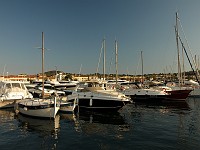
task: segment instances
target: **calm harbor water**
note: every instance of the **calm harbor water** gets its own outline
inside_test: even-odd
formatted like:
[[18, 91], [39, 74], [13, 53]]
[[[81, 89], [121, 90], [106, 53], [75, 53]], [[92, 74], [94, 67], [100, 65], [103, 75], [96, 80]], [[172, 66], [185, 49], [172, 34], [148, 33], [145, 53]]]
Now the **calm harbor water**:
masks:
[[144, 105], [131, 104], [126, 106], [118, 113], [105, 113], [85, 112], [78, 115], [68, 114], [63, 114], [59, 113], [55, 119], [55, 121], [38, 119], [27, 117], [20, 115], [15, 115], [13, 109], [8, 109], [0, 110], [0, 144], [1, 150], [8, 149], [60, 149], [101, 149], [106, 150], [111, 149], [115, 150], [117, 149], [121, 150], [128, 149], [153, 149], [151, 150], [160, 149], [200, 149], [200, 98], [188, 98], [187, 103], [175, 105], [176, 104], [170, 104], [162, 106], [157, 106], [144, 104]]

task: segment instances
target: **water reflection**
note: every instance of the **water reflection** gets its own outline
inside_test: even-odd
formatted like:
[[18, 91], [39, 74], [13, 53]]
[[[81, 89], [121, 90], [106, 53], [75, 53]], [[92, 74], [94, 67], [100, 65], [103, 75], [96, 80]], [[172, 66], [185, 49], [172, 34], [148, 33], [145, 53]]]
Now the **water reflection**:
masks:
[[79, 131], [81, 131], [85, 133], [85, 134], [94, 135], [92, 134], [99, 135], [103, 135], [101, 136], [108, 135], [109, 135], [109, 133], [115, 134], [115, 137], [122, 137], [121, 132], [128, 131], [129, 131], [130, 127], [124, 119], [124, 117], [118, 112], [110, 112], [105, 113], [101, 112], [85, 111], [83, 112], [82, 112], [77, 115], [76, 116], [76, 122], [79, 122], [79, 127], [80, 127]]
[[14, 122], [15, 118], [15, 114], [13, 109], [0, 109], [0, 128], [1, 126], [0, 130], [0, 134], [6, 132], [12, 131], [17, 129], [17, 127], [16, 127]]
[[[56, 119], [50, 119], [52, 120], [47, 119], [33, 118], [28, 116], [24, 116], [24, 115], [19, 114], [17, 115], [18, 125], [21, 130], [22, 130], [23, 134], [28, 136], [32, 136], [32, 134], [38, 134], [38, 137], [40, 138], [37, 140], [41, 141], [41, 144], [37, 145], [41, 147], [38, 148], [47, 149], [52, 149], [56, 148], [58, 137], [59, 130], [60, 126], [60, 116], [58, 115], [54, 118]], [[31, 133], [31, 135], [28, 134]], [[41, 137], [41, 140], [39, 140], [40, 139]]]
[[143, 106], [147, 108], [165, 108], [172, 109], [170, 108], [177, 109], [187, 109], [188, 111], [189, 107], [188, 102], [186, 101], [163, 101], [165, 102], [153, 103], [149, 102], [143, 103], [137, 102], [136, 101], [135, 106]]
[[60, 126], [59, 122], [60, 120], [60, 116], [58, 115], [54, 118], [56, 119], [46, 119], [34, 118], [26, 116], [20, 114], [19, 113], [17, 117], [20, 124], [19, 126], [23, 127], [24, 129], [28, 129], [29, 131], [34, 130], [32, 131], [37, 131], [41, 133], [56, 133], [58, 130]]
[[110, 113], [83, 111], [78, 114], [73, 114], [59, 113], [54, 120], [48, 120], [32, 118], [20, 115], [15, 116], [13, 109], [0, 110], [0, 115], [1, 139], [0, 143], [2, 149], [6, 149], [9, 144], [9, 149], [26, 149], [31, 145], [33, 149], [69, 149], [69, 147], [72, 149], [128, 149], [153, 149], [198, 149], [200, 145], [200, 98], [196, 99], [189, 98], [185, 103], [170, 103], [159, 105], [155, 105], [147, 103], [139, 104], [140, 103], [133, 104], [129, 104], [124, 107], [118, 112]]
[[12, 109], [0, 109], [0, 123], [8, 122], [9, 121], [14, 120], [15, 116], [14, 110]]

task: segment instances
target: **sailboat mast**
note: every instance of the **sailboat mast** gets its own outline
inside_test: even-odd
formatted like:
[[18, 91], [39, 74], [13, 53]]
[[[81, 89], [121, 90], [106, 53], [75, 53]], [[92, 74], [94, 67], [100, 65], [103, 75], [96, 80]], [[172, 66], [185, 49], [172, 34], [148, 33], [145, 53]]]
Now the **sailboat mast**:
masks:
[[44, 34], [42, 31], [42, 98], [44, 98]]
[[182, 46], [182, 68], [183, 74], [181, 74], [182, 76], [182, 84], [185, 84], [185, 69], [184, 56], [184, 48]]
[[141, 51], [141, 56], [142, 68], [142, 84], [144, 82], [143, 69], [143, 51]]
[[180, 87], [181, 73], [180, 59], [180, 52], [178, 39], [179, 35], [178, 30], [178, 14], [176, 11], [176, 20], [175, 31], [176, 37], [177, 49], [178, 63], [178, 73], [179, 87]]
[[105, 58], [106, 60], [105, 56], [106, 50], [105, 43], [105, 39], [104, 37], [103, 42], [104, 53], [103, 60], [103, 80], [105, 80], [105, 62], [106, 64]]
[[79, 77], [81, 74], [82, 68], [82, 64], [81, 64], [79, 72]]
[[117, 40], [115, 40], [115, 60], [116, 74], [116, 85], [118, 81], [118, 49]]

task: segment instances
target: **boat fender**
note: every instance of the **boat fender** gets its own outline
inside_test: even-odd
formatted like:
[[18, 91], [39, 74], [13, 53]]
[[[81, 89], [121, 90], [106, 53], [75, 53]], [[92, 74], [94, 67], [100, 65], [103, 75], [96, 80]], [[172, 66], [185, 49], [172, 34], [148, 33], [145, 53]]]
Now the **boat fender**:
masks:
[[121, 91], [124, 91], [125, 89], [122, 85], [120, 88]]
[[29, 109], [26, 107], [24, 107], [24, 110], [27, 111]]
[[92, 106], [92, 97], [90, 100], [90, 106]]

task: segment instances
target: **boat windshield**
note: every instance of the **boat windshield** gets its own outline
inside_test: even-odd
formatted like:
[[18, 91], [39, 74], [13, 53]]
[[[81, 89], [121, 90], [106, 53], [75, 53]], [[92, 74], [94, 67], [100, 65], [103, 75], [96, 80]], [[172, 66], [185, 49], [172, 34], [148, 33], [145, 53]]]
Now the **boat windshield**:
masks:
[[11, 87], [11, 85], [12, 84], [9, 83], [5, 84], [5, 88], [8, 89], [12, 88]]
[[21, 88], [21, 87], [20, 83], [12, 83], [12, 88]]

